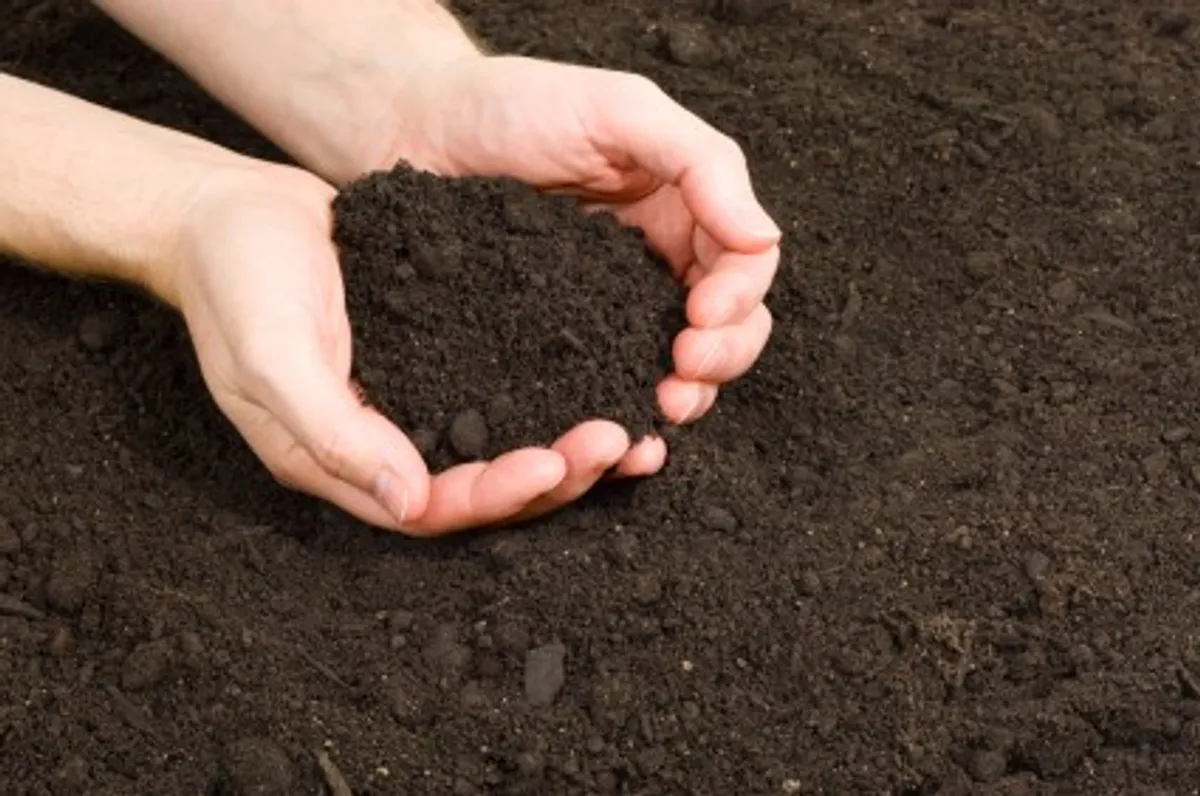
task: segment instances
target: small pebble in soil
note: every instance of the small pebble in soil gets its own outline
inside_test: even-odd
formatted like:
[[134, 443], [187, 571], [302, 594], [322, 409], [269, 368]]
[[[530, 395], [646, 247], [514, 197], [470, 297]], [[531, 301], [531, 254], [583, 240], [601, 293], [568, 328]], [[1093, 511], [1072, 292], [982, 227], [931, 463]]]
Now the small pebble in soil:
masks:
[[1146, 14], [1147, 22], [1155, 35], [1166, 37], [1179, 37], [1192, 25], [1192, 19], [1190, 15], [1178, 9], [1161, 9], [1151, 11]]
[[[1163, 441], [1169, 444], [1178, 444], [1187, 441], [1191, 435], [1191, 428], [1184, 426], [1170, 428], [1162, 434]], [[3, 530], [0, 526], [0, 539], [3, 539]], [[1, 547], [0, 552], [4, 552]]]
[[1046, 554], [1039, 551], [1033, 551], [1027, 555], [1025, 562], [1025, 572], [1028, 578], [1035, 583], [1044, 580], [1050, 568], [1050, 559]]
[[226, 749], [222, 769], [226, 791], [232, 796], [294, 796], [298, 787], [296, 766], [281, 746], [274, 741], [266, 738], [246, 738], [233, 743]]
[[713, 65], [719, 61], [721, 56], [720, 50], [707, 28], [697, 23], [685, 22], [671, 22], [664, 26], [662, 33], [667, 53], [672, 61], [683, 66], [705, 67]]
[[438, 281], [450, 281], [458, 269], [461, 258], [461, 250], [451, 242], [437, 249], [429, 243], [417, 242], [412, 247], [412, 258], [411, 262], [417, 274], [423, 278]]
[[488, 440], [488, 429], [486, 420], [480, 412], [474, 409], [467, 409], [457, 415], [452, 422], [448, 434], [450, 443], [456, 454], [465, 459], [472, 460], [482, 458], [487, 448]]
[[1007, 768], [1007, 759], [1005, 754], [998, 750], [977, 750], [971, 755], [968, 765], [969, 774], [976, 782], [983, 783], [993, 782], [1003, 776]]
[[64, 625], [60, 625], [55, 627], [51, 633], [47, 644], [47, 648], [52, 657], [60, 659], [66, 657], [71, 651], [74, 645], [74, 640], [70, 628]]
[[645, 573], [639, 575], [635, 578], [632, 591], [635, 601], [643, 605], [650, 605], [658, 602], [662, 595], [662, 585], [660, 579], [652, 573]]
[[967, 255], [964, 264], [965, 270], [973, 279], [982, 280], [988, 279], [999, 274], [1003, 268], [1003, 258], [999, 253], [988, 251], [976, 251]]
[[20, 552], [22, 543], [19, 535], [7, 520], [0, 519], [0, 555], [14, 555]]
[[388, 629], [393, 633], [402, 633], [407, 632], [413, 628], [415, 621], [415, 615], [410, 611], [403, 609], [398, 609], [388, 613]]
[[821, 591], [822, 585], [822, 581], [819, 574], [814, 569], [805, 569], [800, 576], [798, 587], [800, 592], [803, 596], [810, 597], [816, 596]]
[[506, 422], [514, 413], [516, 409], [516, 405], [512, 396], [506, 393], [499, 393], [492, 397], [488, 404], [486, 412], [486, 419], [488, 424], [493, 425], [500, 425]]
[[566, 649], [563, 644], [556, 642], [530, 650], [526, 656], [524, 676], [524, 691], [527, 701], [534, 706], [544, 706], [553, 702], [565, 683], [565, 663]]
[[738, 526], [738, 520], [732, 512], [724, 507], [710, 505], [704, 507], [701, 512], [701, 521], [704, 526], [711, 530], [725, 532], [734, 532]]
[[1068, 306], [1074, 303], [1078, 296], [1079, 292], [1077, 284], [1073, 279], [1067, 277], [1056, 282], [1049, 288], [1048, 293], [1049, 298], [1057, 304], [1064, 306]]
[[138, 645], [125, 659], [121, 673], [121, 685], [124, 690], [133, 692], [147, 689], [161, 682], [169, 672], [175, 659], [175, 650], [173, 642], [167, 638]]
[[1148, 455], [1142, 461], [1142, 465], [1145, 476], [1147, 480], [1152, 482], [1156, 481], [1166, 474], [1171, 469], [1171, 456], [1165, 451], [1158, 451]]

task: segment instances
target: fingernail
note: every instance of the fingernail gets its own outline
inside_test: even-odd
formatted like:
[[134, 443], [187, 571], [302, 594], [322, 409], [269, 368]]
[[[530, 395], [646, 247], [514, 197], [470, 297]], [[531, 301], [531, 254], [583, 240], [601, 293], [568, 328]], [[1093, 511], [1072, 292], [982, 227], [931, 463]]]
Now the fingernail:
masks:
[[724, 358], [724, 346], [719, 342], [714, 342], [702, 359], [698, 371], [699, 378], [703, 379], [713, 375], [714, 371], [719, 370]]
[[738, 211], [739, 222], [746, 230], [757, 236], [778, 238], [782, 236], [782, 232], [778, 226], [757, 202], [746, 201]]
[[376, 497], [392, 515], [398, 526], [402, 526], [406, 519], [408, 507], [408, 491], [401, 479], [389, 470], [384, 469], [377, 474], [374, 480], [373, 490]]
[[704, 396], [698, 393], [696, 398], [691, 407], [682, 420], [680, 425], [687, 425], [694, 422], [700, 418], [703, 413], [704, 403]]

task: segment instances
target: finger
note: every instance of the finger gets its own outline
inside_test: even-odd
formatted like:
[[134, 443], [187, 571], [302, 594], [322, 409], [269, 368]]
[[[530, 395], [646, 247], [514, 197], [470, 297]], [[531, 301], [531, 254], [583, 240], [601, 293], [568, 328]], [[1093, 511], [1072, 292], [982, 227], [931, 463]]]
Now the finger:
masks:
[[681, 106], [652, 82], [640, 77], [622, 75], [623, 84], [615, 88], [610, 84], [600, 87], [597, 119], [593, 119], [595, 142], [617, 162], [629, 157], [667, 183], [677, 186], [698, 222], [726, 248], [747, 252], [760, 251], [779, 241], [782, 232], [756, 198], [742, 149], [736, 142]]
[[733, 252], [720, 253], [710, 268], [702, 274], [690, 289], [686, 306], [689, 323], [696, 327], [710, 328], [743, 322], [761, 307], [778, 270], [780, 251], [776, 245], [766, 251], [750, 255]]
[[261, 407], [236, 396], [228, 396], [220, 405], [242, 435], [250, 448], [264, 463], [280, 483], [287, 487], [333, 504], [367, 524], [388, 530], [398, 530], [398, 524], [392, 513], [371, 495], [329, 474], [321, 468], [304, 447], [298, 444], [292, 434]]
[[645, 438], [631, 447], [615, 468], [614, 476], [628, 478], [648, 477], [657, 473], [665, 466], [667, 454], [667, 448], [665, 440], [656, 436]]
[[417, 536], [435, 536], [492, 525], [514, 516], [528, 504], [557, 487], [567, 474], [567, 465], [562, 455], [555, 451], [542, 448], [526, 448], [507, 453], [489, 462], [476, 462], [457, 466], [433, 477], [428, 503], [424, 514], [406, 526], [404, 532]]
[[426, 464], [409, 439], [392, 423], [360, 402], [347, 379], [341, 378], [315, 355], [307, 355], [310, 349], [297, 346], [294, 360], [274, 363], [269, 377], [262, 379], [261, 402], [294, 437], [327, 475], [372, 496], [392, 513], [396, 525], [400, 526], [424, 513], [429, 499], [430, 479]]
[[718, 392], [717, 386], [703, 382], [689, 381], [673, 374], [659, 383], [656, 392], [660, 408], [665, 416], [672, 422], [681, 425], [693, 422], [707, 412], [715, 402]]
[[720, 384], [739, 378], [752, 366], [761, 354], [770, 336], [773, 320], [765, 305], [760, 304], [743, 324], [712, 329], [687, 328], [677, 335], [673, 344], [673, 356], [675, 373], [684, 380]]
[[566, 476], [554, 489], [539, 497], [512, 518], [514, 523], [545, 515], [582, 497], [613, 467], [631, 450], [628, 433], [619, 425], [610, 421], [596, 420], [583, 423], [570, 430], [555, 442], [551, 449], [562, 455], [567, 467]]
[[327, 473], [303, 447], [295, 444], [287, 454], [287, 460], [281, 469], [289, 475], [280, 479], [286, 486], [332, 504], [366, 524], [388, 531], [397, 531], [401, 529], [394, 513], [373, 496], [344, 481]]

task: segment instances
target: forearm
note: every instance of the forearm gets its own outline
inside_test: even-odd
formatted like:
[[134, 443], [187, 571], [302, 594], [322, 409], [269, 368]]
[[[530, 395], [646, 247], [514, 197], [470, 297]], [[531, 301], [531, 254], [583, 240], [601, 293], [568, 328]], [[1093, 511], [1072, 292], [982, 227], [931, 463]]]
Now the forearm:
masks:
[[177, 132], [159, 128], [27, 81], [0, 74], [0, 221], [0, 252], [64, 273], [133, 282], [172, 302], [170, 273], [185, 218], [215, 174], [254, 170], [254, 161]]
[[336, 3], [322, 0], [94, 0], [99, 7], [137, 37], [188, 73], [197, 83], [309, 169], [336, 183], [346, 182], [375, 167], [394, 146], [381, 128], [403, 113], [407, 89], [442, 64], [480, 51], [449, 10], [436, 0], [356, 0]]

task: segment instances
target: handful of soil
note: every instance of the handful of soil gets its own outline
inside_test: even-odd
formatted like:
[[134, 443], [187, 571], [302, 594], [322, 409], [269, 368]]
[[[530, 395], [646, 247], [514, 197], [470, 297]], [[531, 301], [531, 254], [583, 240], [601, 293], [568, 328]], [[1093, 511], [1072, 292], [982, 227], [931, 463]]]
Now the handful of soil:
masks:
[[355, 342], [355, 376], [369, 402], [407, 432], [435, 470], [466, 459], [489, 458], [520, 446], [548, 444], [580, 422], [601, 417], [623, 425], [635, 441], [658, 426], [655, 384], [671, 370], [671, 338], [685, 325], [684, 294], [663, 264], [650, 255], [640, 234], [606, 215], [582, 215], [570, 198], [545, 196], [519, 183], [500, 179], [446, 179], [402, 167], [372, 174], [345, 188], [334, 201], [334, 241], [340, 251]]

